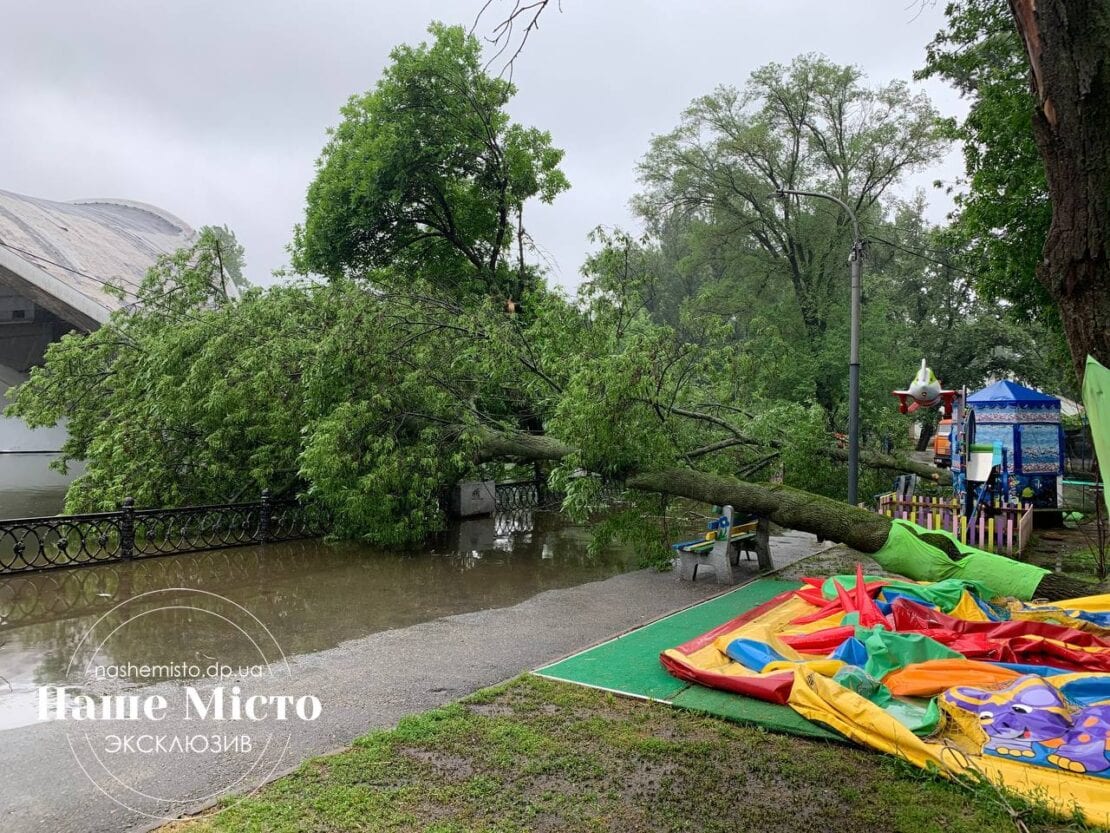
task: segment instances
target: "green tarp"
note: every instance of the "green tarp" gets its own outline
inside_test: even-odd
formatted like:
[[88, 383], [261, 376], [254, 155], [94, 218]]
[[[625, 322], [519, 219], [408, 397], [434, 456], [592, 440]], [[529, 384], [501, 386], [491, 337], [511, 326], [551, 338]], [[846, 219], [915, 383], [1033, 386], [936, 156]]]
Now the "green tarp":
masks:
[[758, 724], [774, 730], [811, 737], [843, 741], [839, 736], [803, 718], [791, 708], [689, 683], [672, 676], [660, 665], [659, 654], [666, 649], [676, 647], [748, 611], [786, 591], [797, 589], [801, 583], [767, 579], [759, 579], [715, 598], [646, 625], [619, 637], [537, 670], [536, 674], [544, 677], [603, 689], [626, 695], [645, 698], [743, 723]]
[[[936, 582], [952, 578], [979, 583], [989, 589], [989, 596], [1010, 596], [1024, 600], [1031, 599], [1038, 584], [1049, 571], [1045, 569], [980, 550], [961, 543], [953, 534], [938, 530], [929, 530], [905, 520], [894, 519], [885, 546], [870, 556], [885, 569], [915, 580]], [[952, 541], [964, 556], [958, 561], [953, 560], [942, 550], [921, 539], [919, 535], [942, 536]]]
[[[1110, 472], [1110, 371], [1095, 359], [1089, 355], [1086, 362], [1082, 395], [1098, 460], [1101, 480], [1105, 482]], [[1108, 513], [1110, 513], [1110, 492], [1104, 488], [1103, 495]]]

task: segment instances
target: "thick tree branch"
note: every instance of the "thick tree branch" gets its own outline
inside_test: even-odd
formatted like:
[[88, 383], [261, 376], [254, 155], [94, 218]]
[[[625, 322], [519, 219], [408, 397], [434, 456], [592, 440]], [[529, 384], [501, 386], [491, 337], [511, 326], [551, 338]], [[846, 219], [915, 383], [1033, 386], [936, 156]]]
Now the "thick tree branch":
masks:
[[696, 459], [718, 451], [744, 444], [751, 444], [747, 438], [731, 437], [698, 448], [690, 451], [682, 455], [685, 459], [690, 460]]
[[[900, 473], [912, 473], [943, 485], [952, 484], [951, 474], [948, 470], [938, 468], [929, 464], [902, 457], [863, 450], [860, 454], [860, 461], [862, 465], [871, 468], [887, 470]], [[845, 462], [849, 459], [847, 449], [837, 448], [832, 448], [829, 453], [833, 458]]]
[[531, 461], [559, 461], [575, 452], [575, 448], [548, 436], [517, 433], [513, 434], [486, 429], [482, 434], [480, 446], [477, 455], [478, 462], [486, 462], [511, 457]]

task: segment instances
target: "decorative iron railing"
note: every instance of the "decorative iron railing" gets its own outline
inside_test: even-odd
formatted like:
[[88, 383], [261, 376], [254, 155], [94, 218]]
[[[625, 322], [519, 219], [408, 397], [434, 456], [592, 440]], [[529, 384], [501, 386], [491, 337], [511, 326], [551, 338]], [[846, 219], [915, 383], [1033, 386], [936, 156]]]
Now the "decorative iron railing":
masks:
[[265, 491], [258, 502], [161, 509], [136, 510], [131, 499], [127, 498], [116, 512], [20, 519], [0, 521], [0, 574], [79, 566], [312, 537], [322, 535], [326, 525], [322, 514], [293, 500], [274, 500]]
[[535, 479], [497, 483], [495, 489], [496, 508], [498, 513], [509, 513], [526, 510], [558, 510], [563, 496], [552, 491], [544, 481]]
[[[564, 495], [551, 489], [544, 480], [529, 479], [495, 484], [497, 513], [523, 510], [559, 511]], [[623, 482], [615, 481], [602, 481], [599, 493], [601, 499], [607, 501], [615, 501], [619, 499], [624, 490]]]
[[[178, 554], [316, 537], [327, 530], [327, 519], [321, 511], [293, 500], [274, 500], [264, 491], [260, 501], [161, 509], [135, 509], [133, 499], [127, 498], [118, 511], [7, 520], [0, 520], [0, 575], [127, 561], [155, 556]], [[532, 511], [558, 511], [562, 498], [542, 481], [524, 480], [496, 484], [496, 519], [504, 533], [530, 525]]]

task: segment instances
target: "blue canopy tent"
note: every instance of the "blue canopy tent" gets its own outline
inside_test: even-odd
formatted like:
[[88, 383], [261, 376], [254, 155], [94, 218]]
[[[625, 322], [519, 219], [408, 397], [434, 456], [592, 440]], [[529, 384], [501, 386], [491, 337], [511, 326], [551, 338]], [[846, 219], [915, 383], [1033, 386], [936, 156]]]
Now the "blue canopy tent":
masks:
[[1012, 494], [1023, 503], [1032, 503], [1037, 508], [1057, 508], [1064, 461], [1064, 442], [1060, 416], [1060, 400], [1011, 381], [1000, 381], [968, 396], [967, 405], [975, 411], [975, 443], [1001, 443], [1012, 463]]

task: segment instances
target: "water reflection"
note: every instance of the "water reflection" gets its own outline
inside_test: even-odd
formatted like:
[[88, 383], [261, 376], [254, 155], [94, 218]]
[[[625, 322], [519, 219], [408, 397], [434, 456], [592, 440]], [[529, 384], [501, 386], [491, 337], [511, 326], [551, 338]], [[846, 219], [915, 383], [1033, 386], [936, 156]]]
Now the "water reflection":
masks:
[[0, 515], [2, 519], [46, 516], [62, 513], [66, 489], [69, 483], [81, 470], [82, 464], [71, 465], [69, 474], [62, 475], [48, 467], [55, 456], [51, 454], [0, 453]]
[[98, 631], [135, 616], [137, 601], [121, 612], [113, 609], [122, 602], [148, 592], [161, 590], [140, 621], [119, 630], [96, 658], [120, 664], [203, 660], [196, 646], [219, 653], [220, 662], [249, 664], [257, 659], [247, 644], [222, 629], [217, 619], [174, 607], [174, 598], [189, 595], [176, 587], [215, 592], [246, 608], [269, 629], [287, 655], [310, 653], [381, 630], [403, 627], [447, 615], [515, 604], [540, 592], [607, 577], [628, 569], [632, 561], [628, 551], [614, 548], [594, 559], [586, 554], [587, 533], [555, 514], [523, 512], [457, 524], [422, 553], [379, 550], [364, 545], [300, 541], [156, 558], [100, 566], [0, 577], [0, 677], [0, 719], [38, 685], [83, 682], [66, 670], [76, 653], [80, 668], [91, 646], [77, 647], [83, 634], [102, 616]]

